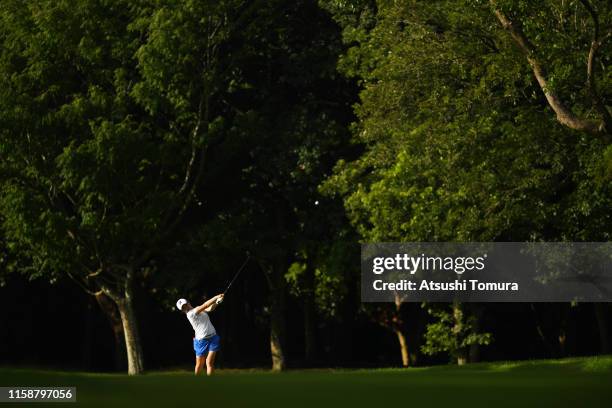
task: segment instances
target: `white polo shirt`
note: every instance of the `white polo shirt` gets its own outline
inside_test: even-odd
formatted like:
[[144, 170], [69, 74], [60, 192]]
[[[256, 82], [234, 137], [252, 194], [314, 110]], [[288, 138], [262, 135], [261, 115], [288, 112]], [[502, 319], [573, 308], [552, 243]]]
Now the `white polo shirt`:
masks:
[[205, 311], [197, 314], [195, 308], [188, 311], [186, 315], [194, 330], [195, 334], [195, 338], [199, 340], [210, 337], [214, 336], [216, 334], [216, 330], [212, 324], [208, 315]]

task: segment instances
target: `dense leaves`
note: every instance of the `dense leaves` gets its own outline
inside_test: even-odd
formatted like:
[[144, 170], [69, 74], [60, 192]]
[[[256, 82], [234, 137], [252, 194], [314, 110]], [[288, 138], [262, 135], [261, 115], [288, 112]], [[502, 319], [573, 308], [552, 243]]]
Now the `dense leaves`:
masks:
[[69, 277], [88, 293], [111, 298], [123, 319], [128, 353], [138, 358], [137, 318], [133, 309], [134, 287], [169, 308], [181, 294], [200, 296], [204, 283], [221, 281], [238, 266], [247, 250], [251, 254], [254, 288], [236, 308], [268, 331], [274, 367], [286, 367], [289, 309], [301, 314], [305, 361], [315, 357], [317, 328], [353, 323], [356, 317], [380, 324], [399, 339], [404, 365], [416, 354], [446, 352], [459, 360], [469, 349], [492, 341], [471, 308], [424, 305], [429, 313], [399, 304], [370, 306], [359, 303], [358, 241], [608, 241], [612, 230], [612, 150], [610, 129], [612, 5], [606, 0], [529, 1], [491, 0], [355, 0], [286, 1], [192, 0], [124, 1], [4, 0], [0, 10], [0, 284], [10, 271], [52, 282]]
[[[344, 28], [345, 40], [350, 47], [341, 60], [340, 69], [347, 75], [361, 79], [362, 89], [353, 131], [355, 142], [365, 147], [364, 155], [353, 161], [340, 160], [333, 175], [322, 187], [325, 193], [343, 197], [347, 214], [365, 241], [503, 241], [548, 240], [608, 241], [612, 225], [609, 210], [612, 200], [609, 166], [609, 130], [594, 134], [572, 128], [562, 121], [557, 106], [551, 103], [552, 94], [577, 117], [605, 122], [612, 90], [609, 66], [612, 42], [601, 42], [593, 59], [596, 70], [587, 67], [593, 41], [600, 41], [612, 21], [610, 2], [556, 1], [537, 2], [523, 1], [406, 1], [352, 2], [322, 1]], [[428, 326], [426, 352], [445, 350], [455, 355], [465, 341], [477, 343], [488, 339], [464, 326], [465, 334], [454, 333], [453, 313], [438, 310], [433, 314], [438, 322]], [[499, 21], [495, 12], [502, 12], [530, 43], [527, 56], [512, 32]], [[543, 68], [536, 72], [536, 62]]]
[[[364, 83], [355, 131], [357, 141], [367, 146], [367, 152], [356, 162], [339, 162], [336, 173], [325, 188], [343, 194], [347, 210], [363, 236], [370, 240], [434, 240], [607, 239], [608, 216], [600, 212], [609, 205], [609, 182], [595, 174], [605, 174], [601, 152], [607, 145], [602, 139], [574, 132], [557, 123], [533, 77], [529, 66], [495, 19], [488, 2], [407, 2], [378, 3], [375, 27], [366, 21], [357, 42], [343, 58], [345, 72], [363, 77]], [[588, 52], [588, 15], [566, 1], [565, 15], [554, 19], [555, 8], [526, 6], [522, 17], [540, 34], [537, 38], [556, 52], [546, 56], [553, 72], [566, 71], [564, 89], [575, 91], [567, 99], [584, 100], [585, 57]], [[609, 73], [605, 70], [597, 75], [603, 94], [610, 91]], [[587, 238], [577, 231], [591, 229], [594, 224], [604, 235]], [[562, 37], [547, 36], [551, 24], [565, 33]], [[578, 30], [568, 26], [570, 17], [584, 20]], [[600, 213], [599, 217], [587, 216], [586, 207]], [[560, 74], [551, 74], [552, 82], [562, 83]], [[603, 1], [600, 7], [608, 20], [609, 12]], [[588, 184], [591, 197], [586, 198], [584, 184]], [[605, 66], [608, 56], [602, 52], [601, 64]], [[370, 66], [363, 66], [363, 60], [373, 61]], [[567, 225], [559, 220], [572, 220]]]

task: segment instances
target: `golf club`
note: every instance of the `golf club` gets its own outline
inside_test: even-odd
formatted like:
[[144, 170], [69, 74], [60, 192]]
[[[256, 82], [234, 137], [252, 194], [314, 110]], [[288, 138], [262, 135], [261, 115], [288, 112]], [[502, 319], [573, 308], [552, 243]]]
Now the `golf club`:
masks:
[[[223, 294], [224, 295], [228, 292], [230, 288], [247, 264], [250, 259], [250, 254], [247, 254], [247, 257], [241, 266], [231, 280], [228, 285]], [[218, 299], [216, 303], [219, 304], [222, 302], [222, 299]]]

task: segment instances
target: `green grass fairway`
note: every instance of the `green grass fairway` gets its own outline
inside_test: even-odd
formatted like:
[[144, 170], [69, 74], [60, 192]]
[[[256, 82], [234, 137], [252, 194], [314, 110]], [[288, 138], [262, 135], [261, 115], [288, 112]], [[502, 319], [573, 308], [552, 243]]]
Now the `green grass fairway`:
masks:
[[0, 369], [0, 386], [76, 386], [79, 405], [113, 408], [120, 406], [209, 407], [227, 408], [240, 407], [386, 407], [513, 407], [612, 407], [612, 356], [601, 357], [521, 362], [476, 364], [464, 367], [445, 366], [404, 369], [291, 371], [281, 374], [259, 371], [219, 371], [216, 377], [195, 377], [186, 372], [156, 372], [137, 377], [111, 374], [96, 374], [9, 369]]

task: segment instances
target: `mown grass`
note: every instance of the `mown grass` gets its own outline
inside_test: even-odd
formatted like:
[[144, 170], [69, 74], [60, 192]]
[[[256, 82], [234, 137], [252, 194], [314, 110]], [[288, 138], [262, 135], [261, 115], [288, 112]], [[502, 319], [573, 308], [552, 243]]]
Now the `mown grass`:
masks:
[[195, 377], [189, 372], [152, 372], [137, 378], [124, 375], [27, 370], [23, 369], [0, 369], [0, 386], [77, 386], [78, 405], [96, 407], [145, 406], [188, 407], [196, 405], [202, 407], [372, 407], [531, 407], [612, 407], [612, 356], [600, 357], [474, 364], [463, 367], [445, 366], [404, 369], [344, 370], [319, 370], [291, 371], [280, 374], [263, 371], [220, 370], [215, 377]]

